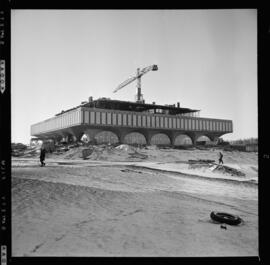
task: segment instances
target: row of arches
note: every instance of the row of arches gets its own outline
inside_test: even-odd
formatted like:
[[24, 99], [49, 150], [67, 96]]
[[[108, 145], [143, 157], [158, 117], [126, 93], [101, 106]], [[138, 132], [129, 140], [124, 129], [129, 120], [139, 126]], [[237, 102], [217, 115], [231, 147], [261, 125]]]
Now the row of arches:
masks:
[[[143, 145], [147, 144], [147, 140], [144, 134], [137, 132], [133, 132], [127, 133], [120, 141], [119, 137], [120, 138], [116, 133], [109, 131], [102, 131], [95, 134], [94, 139], [97, 144], [108, 143], [115, 144], [120, 142], [126, 144], [139, 144]], [[155, 133], [150, 139], [149, 144], [154, 145], [169, 145], [174, 144], [175, 146], [182, 145], [189, 145], [193, 144], [193, 142], [190, 136], [185, 134], [181, 134], [175, 137], [174, 142], [175, 143], [172, 143], [170, 138], [167, 134], [163, 133]], [[202, 135], [196, 139], [196, 143], [198, 143], [203, 141], [207, 142], [210, 141], [209, 137]], [[83, 134], [83, 135], [80, 139], [87, 142], [91, 140], [88, 134]]]
[[223, 134], [206, 133], [202, 132], [198, 133], [173, 130], [162, 130], [162, 131], [146, 129], [144, 130], [131, 130], [127, 128], [122, 128], [120, 129], [112, 127], [107, 129], [96, 127], [90, 128], [86, 126], [85, 127], [77, 126], [79, 127], [68, 128], [64, 130], [61, 130], [44, 135], [39, 136], [46, 139], [53, 139], [55, 143], [62, 141], [71, 142], [81, 140], [99, 144], [104, 143], [109, 143], [114, 144], [119, 143], [149, 145], [173, 145], [177, 146], [197, 144], [201, 142], [205, 142], [214, 141]]

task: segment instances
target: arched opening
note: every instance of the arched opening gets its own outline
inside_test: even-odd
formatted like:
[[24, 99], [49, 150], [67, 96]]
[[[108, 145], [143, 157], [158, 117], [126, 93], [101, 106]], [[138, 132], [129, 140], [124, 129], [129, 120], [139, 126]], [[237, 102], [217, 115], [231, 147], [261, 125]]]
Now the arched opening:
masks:
[[72, 137], [71, 138], [74, 143], [77, 142], [83, 141], [82, 140], [82, 138], [84, 134], [82, 133], [75, 133], [77, 134], [73, 133], [72, 132]]
[[171, 141], [169, 137], [167, 137], [169, 136], [163, 133], [157, 133], [159, 134], [155, 134], [151, 139], [151, 145], [170, 145], [171, 143]]
[[174, 145], [177, 146], [181, 146], [192, 145], [192, 140], [188, 135], [182, 134], [180, 135], [178, 135], [175, 139]]
[[78, 137], [75, 136], [76, 141], [81, 141], [82, 139], [83, 134], [79, 134], [79, 135], [76, 136]]
[[199, 145], [203, 145], [207, 144], [211, 142], [210, 138], [207, 136], [203, 135], [201, 136], [196, 139], [196, 144]]
[[138, 132], [131, 132], [126, 135], [124, 139], [124, 143], [132, 145], [135, 144], [144, 145], [146, 144], [146, 140], [144, 135]]
[[96, 143], [99, 144], [106, 144], [111, 143], [109, 144], [114, 144], [119, 142], [118, 136], [114, 133], [110, 131], [104, 131], [97, 133], [94, 138], [95, 138]]
[[61, 139], [60, 142], [62, 144], [67, 144], [71, 142], [72, 142], [72, 135], [70, 134], [64, 134]]
[[89, 142], [89, 136], [87, 134], [83, 134], [81, 138], [81, 141], [86, 143]]

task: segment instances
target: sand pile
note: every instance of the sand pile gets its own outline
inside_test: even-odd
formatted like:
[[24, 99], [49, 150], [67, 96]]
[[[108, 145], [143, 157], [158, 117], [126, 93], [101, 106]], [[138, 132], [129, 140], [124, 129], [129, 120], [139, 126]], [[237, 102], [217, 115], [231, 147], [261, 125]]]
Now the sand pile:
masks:
[[134, 151], [135, 147], [134, 149], [132, 146], [126, 144], [122, 144], [114, 148], [117, 150], [121, 150], [127, 152]]
[[245, 173], [241, 172], [241, 171], [231, 167], [223, 165], [216, 164], [214, 160], [198, 159], [200, 160], [188, 160], [190, 169], [207, 168], [211, 170], [213, 172], [218, 172], [223, 174], [227, 174], [233, 176], [245, 176]]
[[121, 150], [121, 149], [114, 148], [113, 146], [109, 145], [85, 145], [87, 144], [77, 147], [73, 147], [71, 150], [69, 146], [66, 146], [67, 149], [61, 153], [58, 152], [57, 158], [60, 158], [74, 160], [78, 159], [91, 160], [104, 160], [113, 159], [114, 155], [118, 153], [127, 153], [125, 149]]
[[[188, 160], [207, 160], [218, 161], [218, 152], [222, 151], [224, 155], [223, 159], [225, 164], [252, 164], [256, 163], [255, 159], [257, 160], [255, 153], [251, 153], [235, 151], [225, 151], [219, 148], [204, 147], [204, 149], [188, 146], [184, 148], [181, 147], [173, 148], [158, 146], [135, 147], [127, 144], [121, 144], [117, 146], [104, 144], [98, 145], [92, 145], [79, 142], [79, 143], [68, 144], [56, 146], [56, 150], [47, 153], [45, 158], [69, 159], [73, 160], [80, 159], [99, 160], [122, 161], [139, 161], [143, 160], [159, 162], [188, 162]], [[19, 144], [13, 144], [12, 151], [12, 155], [25, 157], [38, 156], [40, 147], [39, 145], [33, 146], [32, 147]]]
[[107, 145], [103, 144], [104, 145], [84, 145], [79, 147], [75, 147], [64, 152], [65, 153], [58, 154], [58, 158], [69, 159], [78, 159], [101, 160], [122, 161], [136, 161], [148, 158], [148, 155], [144, 153], [142, 149], [131, 146], [130, 145], [122, 144], [115, 147], [111, 145]]
[[224, 174], [228, 174], [232, 176], [245, 176], [245, 173], [241, 172], [241, 171], [234, 168], [229, 167], [224, 165], [217, 165], [214, 169], [213, 171], [217, 171], [222, 173]]
[[[55, 166], [42, 168], [42, 175], [39, 167], [13, 169], [12, 188], [12, 251], [13, 256], [185, 256], [241, 256], [258, 255], [257, 224], [257, 214], [256, 187], [244, 187], [245, 191], [238, 185], [213, 181], [206, 181], [202, 179], [182, 178], [148, 170], [138, 170], [122, 167], [104, 167], [60, 168]], [[220, 225], [212, 223], [209, 215], [212, 210], [223, 211], [238, 215], [245, 220], [245, 225], [234, 227], [228, 226], [226, 230], [220, 229]]]
[[57, 157], [65, 159], [82, 159], [82, 153], [85, 148], [86, 147], [80, 146], [79, 147], [75, 147], [70, 149], [67, 147], [61, 152], [63, 153], [56, 153], [57, 155]]

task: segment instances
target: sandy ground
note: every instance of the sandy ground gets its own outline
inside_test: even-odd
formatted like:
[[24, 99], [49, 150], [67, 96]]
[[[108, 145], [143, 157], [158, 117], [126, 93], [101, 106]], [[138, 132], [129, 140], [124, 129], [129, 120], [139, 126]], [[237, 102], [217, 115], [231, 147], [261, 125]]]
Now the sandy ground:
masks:
[[[38, 158], [13, 158], [12, 166], [12, 256], [19, 256], [175, 256], [179, 257], [194, 256], [258, 256], [258, 194], [257, 157], [256, 153], [224, 152], [224, 163], [245, 172], [246, 177], [238, 177], [213, 172], [205, 168], [192, 168], [185, 162], [189, 159], [217, 159], [217, 152], [206, 150], [176, 150], [166, 149], [162, 150], [148, 149], [142, 151], [149, 156], [146, 160], [132, 159], [122, 150], [109, 154], [100, 154], [98, 159], [91, 156], [90, 160], [82, 160], [75, 156], [64, 157], [52, 155], [46, 160], [46, 167], [42, 168], [38, 166]], [[219, 224], [213, 222], [210, 218], [211, 211], [223, 211], [238, 215], [245, 221], [241, 225], [235, 226], [226, 225], [227, 229], [222, 229]]]

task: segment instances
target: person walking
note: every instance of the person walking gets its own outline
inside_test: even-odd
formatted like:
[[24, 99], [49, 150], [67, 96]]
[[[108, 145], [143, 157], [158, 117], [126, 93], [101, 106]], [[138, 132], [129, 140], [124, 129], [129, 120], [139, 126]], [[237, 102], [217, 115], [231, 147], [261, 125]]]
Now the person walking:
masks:
[[45, 161], [45, 155], [46, 151], [44, 147], [41, 147], [40, 154], [40, 158], [41, 166], [45, 166], [44, 159]]
[[221, 164], [222, 163], [223, 165], [223, 155], [220, 151], [219, 154], [219, 164]]

